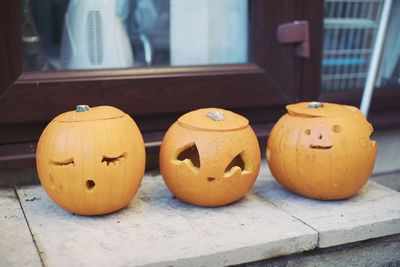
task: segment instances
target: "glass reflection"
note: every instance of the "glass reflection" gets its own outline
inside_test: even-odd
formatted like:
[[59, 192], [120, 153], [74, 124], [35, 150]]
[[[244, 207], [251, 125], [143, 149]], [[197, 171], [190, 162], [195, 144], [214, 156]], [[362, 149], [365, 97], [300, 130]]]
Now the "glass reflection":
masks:
[[24, 71], [35, 71], [77, 69], [108, 69], [153, 66], [177, 66], [246, 63], [248, 59], [248, 0], [125, 0], [21, 0], [22, 9], [21, 16], [23, 59]]

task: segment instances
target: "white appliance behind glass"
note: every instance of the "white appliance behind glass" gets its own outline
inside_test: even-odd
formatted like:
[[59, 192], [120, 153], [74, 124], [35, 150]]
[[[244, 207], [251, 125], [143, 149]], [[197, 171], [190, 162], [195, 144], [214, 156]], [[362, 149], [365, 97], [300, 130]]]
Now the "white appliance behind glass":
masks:
[[[96, 69], [119, 68], [128, 68], [133, 66], [134, 62], [132, 50], [127, 33], [121, 22], [116, 10], [117, 6], [117, 0], [70, 0], [65, 16], [60, 56], [62, 69]], [[122, 1], [126, 3], [129, 1]]]

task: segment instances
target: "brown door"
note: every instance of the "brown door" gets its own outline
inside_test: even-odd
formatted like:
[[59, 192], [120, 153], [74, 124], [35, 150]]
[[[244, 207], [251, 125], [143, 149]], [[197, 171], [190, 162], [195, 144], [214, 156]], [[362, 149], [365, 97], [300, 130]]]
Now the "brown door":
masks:
[[[77, 70], [71, 69], [24, 71], [23, 62], [24, 57], [21, 36], [25, 34], [21, 27], [24, 23], [21, 12], [20, 1], [6, 0], [0, 3], [0, 20], [3, 25], [9, 25], [0, 29], [1, 72], [0, 81], [0, 144], [35, 144], [43, 128], [52, 118], [61, 113], [73, 109], [77, 104], [100, 105], [113, 105], [132, 115], [137, 122], [147, 143], [158, 144], [167, 128], [182, 113], [197, 108], [214, 106], [233, 110], [247, 117], [255, 128], [259, 127], [256, 135], [265, 137], [269, 126], [282, 114], [285, 104], [318, 98], [320, 84], [320, 64], [323, 1], [298, 1], [292, 0], [276, 1], [250, 0], [246, 2], [247, 56], [244, 61], [233, 63], [222, 61], [210, 64], [201, 64], [173, 65], [170, 59], [166, 64], [143, 65], [126, 68]], [[310, 56], [306, 58], [295, 56], [296, 44], [282, 44], [277, 41], [276, 33], [278, 25], [297, 20], [307, 20], [309, 26]], [[172, 15], [172, 0], [167, 12]], [[65, 1], [64, 12], [69, 1]], [[227, 16], [221, 13], [221, 19]], [[209, 28], [214, 28], [212, 23]], [[151, 151], [157, 152], [157, 148]]]

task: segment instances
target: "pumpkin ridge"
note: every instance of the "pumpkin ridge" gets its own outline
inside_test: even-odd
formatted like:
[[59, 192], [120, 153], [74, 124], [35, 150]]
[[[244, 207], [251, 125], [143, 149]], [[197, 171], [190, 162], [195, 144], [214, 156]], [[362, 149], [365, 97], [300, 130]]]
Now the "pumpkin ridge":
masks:
[[64, 123], [76, 123], [80, 122], [81, 123], [85, 122], [102, 121], [106, 121], [111, 120], [118, 119], [126, 117], [126, 114], [120, 116], [109, 118], [94, 119], [86, 120], [81, 120], [77, 119], [79, 120], [70, 121], [62, 120], [58, 120], [54, 119], [53, 122]]
[[244, 117], [240, 115], [227, 110], [222, 109], [218, 108], [205, 108], [189, 112], [185, 114], [178, 118], [177, 122], [182, 126], [188, 129], [215, 132], [221, 132], [232, 131], [246, 128], [249, 124], [249, 121]]
[[301, 103], [291, 104], [286, 106], [286, 109], [289, 115], [301, 117], [321, 117], [325, 118], [336, 117], [336, 118], [341, 117], [356, 115], [358, 111], [354, 109], [350, 106], [341, 105], [332, 103], [321, 102], [322, 107], [315, 108], [311, 108], [308, 106], [314, 103], [312, 102], [299, 102]]
[[183, 127], [190, 130], [202, 131], [209, 132], [226, 132], [239, 131], [247, 128], [250, 125], [245, 125], [245, 126], [232, 129], [214, 129], [202, 128], [196, 127], [186, 124], [185, 123], [178, 120], [178, 124]]
[[[288, 111], [288, 115], [291, 116], [295, 117], [308, 118], [327, 118], [332, 117], [334, 116], [328, 116], [316, 114], [309, 114], [299, 113], [291, 111]], [[338, 118], [344, 118], [350, 116], [354, 116], [354, 114], [342, 114], [334, 117]]]

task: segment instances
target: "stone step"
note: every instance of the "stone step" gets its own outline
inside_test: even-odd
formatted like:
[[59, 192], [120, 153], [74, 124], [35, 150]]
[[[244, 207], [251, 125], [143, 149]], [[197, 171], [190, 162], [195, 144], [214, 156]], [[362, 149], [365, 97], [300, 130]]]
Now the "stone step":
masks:
[[58, 207], [46, 194], [41, 186], [29, 186], [18, 189], [18, 194], [40, 251], [46, 266], [92, 266], [105, 265], [142, 266], [146, 265], [201, 266], [222, 266], [247, 262], [294, 253], [314, 248], [317, 244], [318, 233], [277, 207], [253, 193], [247, 194], [245, 198], [233, 204], [218, 208], [203, 208], [184, 203], [173, 197], [164, 184], [160, 176], [145, 176], [138, 194], [126, 208], [109, 215], [91, 217], [74, 215]]
[[267, 167], [263, 164], [259, 177], [252, 190], [241, 200], [225, 207], [213, 208], [203, 208], [184, 203], [173, 197], [164, 184], [161, 176], [146, 174], [137, 194], [127, 207], [112, 214], [100, 216], [81, 216], [72, 214], [57, 206], [47, 195], [41, 186], [24, 186], [16, 189], [19, 199], [37, 246], [33, 242], [30, 233], [14, 191], [9, 189], [0, 191], [0, 211], [2, 223], [0, 229], [0, 262], [10, 266], [32, 265], [37, 267], [41, 264], [37, 249], [45, 266], [118, 266], [122, 265], [137, 266], [220, 266], [246, 263], [311, 250], [318, 247], [325, 248], [400, 233], [400, 193], [370, 181], [355, 197], [340, 201], [322, 201], [303, 198], [283, 188], [269, 175]]
[[284, 188], [273, 179], [269, 177], [265, 178], [261, 177], [253, 188], [254, 191], [267, 200], [273, 203], [317, 231], [319, 235], [318, 247], [322, 248], [340, 245], [363, 240], [400, 233], [400, 193], [373, 182], [369, 182], [363, 187], [359, 193], [348, 199], [343, 200], [327, 201], [315, 200], [303, 197], [289, 191]]
[[0, 190], [0, 266], [42, 266], [41, 261], [25, 219], [15, 192], [13, 188], [4, 188]]

